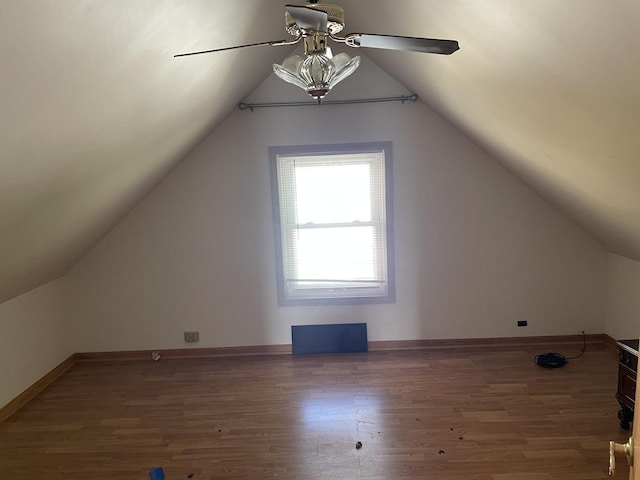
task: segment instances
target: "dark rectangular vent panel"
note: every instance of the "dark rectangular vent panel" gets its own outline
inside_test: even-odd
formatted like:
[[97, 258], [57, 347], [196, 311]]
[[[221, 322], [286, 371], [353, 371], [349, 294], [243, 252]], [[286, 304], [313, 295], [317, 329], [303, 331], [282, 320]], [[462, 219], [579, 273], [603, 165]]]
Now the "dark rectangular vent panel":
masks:
[[364, 352], [368, 352], [367, 330], [366, 323], [356, 323], [352, 324], [337, 324], [292, 326], [292, 346], [293, 354], [345, 353]]

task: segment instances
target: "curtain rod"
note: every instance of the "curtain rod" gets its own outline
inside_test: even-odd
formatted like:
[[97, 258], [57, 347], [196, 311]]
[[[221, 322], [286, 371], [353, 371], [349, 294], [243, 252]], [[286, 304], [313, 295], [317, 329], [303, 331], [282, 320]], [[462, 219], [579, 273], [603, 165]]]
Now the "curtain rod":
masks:
[[333, 100], [323, 101], [319, 103], [315, 102], [285, 102], [263, 103], [255, 103], [249, 104], [240, 102], [237, 107], [241, 110], [250, 110], [252, 111], [257, 108], [282, 107], [312, 106], [337, 105], [369, 103], [392, 102], [397, 101], [402, 103], [409, 102], [415, 102], [418, 97], [416, 93], [406, 96], [371, 98], [344, 100]]

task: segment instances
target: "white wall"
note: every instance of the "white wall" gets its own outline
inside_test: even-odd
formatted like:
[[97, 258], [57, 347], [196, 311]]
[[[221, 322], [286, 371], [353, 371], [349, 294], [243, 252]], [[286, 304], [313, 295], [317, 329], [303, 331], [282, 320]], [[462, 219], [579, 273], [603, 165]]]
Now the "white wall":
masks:
[[65, 279], [58, 279], [8, 301], [0, 304], [0, 407], [4, 406], [67, 358], [73, 353], [68, 319], [65, 313]]
[[614, 254], [609, 254], [609, 262], [607, 288], [607, 308], [605, 333], [616, 339], [638, 338], [640, 334], [640, 262]]
[[[185, 347], [181, 334], [186, 329], [200, 330], [200, 347], [290, 343], [290, 325], [367, 321], [370, 340], [477, 337], [601, 333], [604, 327], [607, 256], [606, 250], [425, 105], [418, 102], [235, 111], [69, 273], [78, 351], [96, 351]], [[393, 141], [397, 302], [381, 305], [296, 307], [276, 306], [274, 247], [267, 147], [275, 145], [363, 142], [385, 140]], [[366, 59], [357, 74], [338, 86], [328, 99], [399, 95], [407, 91]], [[270, 76], [248, 101], [305, 100], [297, 89]], [[516, 328], [516, 320], [528, 320], [529, 328]]]

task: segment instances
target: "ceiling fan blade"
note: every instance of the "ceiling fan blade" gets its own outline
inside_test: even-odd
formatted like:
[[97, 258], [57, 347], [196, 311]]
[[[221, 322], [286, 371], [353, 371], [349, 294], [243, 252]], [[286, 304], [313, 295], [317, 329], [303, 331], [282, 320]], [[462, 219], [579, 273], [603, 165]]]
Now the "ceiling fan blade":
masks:
[[195, 55], [210, 53], [243, 48], [269, 45], [270, 46], [275, 46], [292, 44], [293, 43], [285, 40], [281, 40], [277, 41], [271, 41], [255, 43], [214, 49], [176, 54], [174, 57], [181, 57]]
[[430, 53], [449, 55], [453, 53], [459, 49], [458, 42], [454, 40], [432, 39], [426, 38], [371, 34], [351, 34], [345, 37], [349, 39], [357, 46], [368, 48], [372, 48]]
[[317, 9], [304, 6], [288, 5], [284, 6], [286, 10], [295, 21], [299, 28], [303, 30], [310, 30], [320, 32], [327, 32], [328, 24], [328, 14], [325, 12]]

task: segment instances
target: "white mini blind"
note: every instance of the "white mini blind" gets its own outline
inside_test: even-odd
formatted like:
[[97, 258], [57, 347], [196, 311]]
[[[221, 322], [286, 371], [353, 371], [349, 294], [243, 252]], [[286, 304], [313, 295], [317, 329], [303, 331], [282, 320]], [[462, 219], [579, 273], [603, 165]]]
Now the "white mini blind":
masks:
[[300, 155], [296, 154], [278, 154], [276, 158], [282, 265], [282, 287], [286, 299], [314, 299], [386, 297], [389, 293], [387, 246], [387, 211], [385, 163], [385, 149], [373, 151]]

